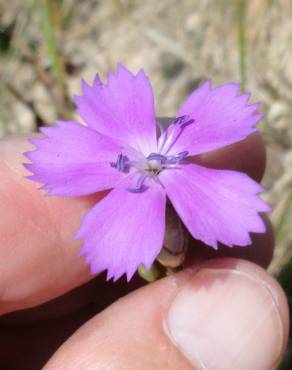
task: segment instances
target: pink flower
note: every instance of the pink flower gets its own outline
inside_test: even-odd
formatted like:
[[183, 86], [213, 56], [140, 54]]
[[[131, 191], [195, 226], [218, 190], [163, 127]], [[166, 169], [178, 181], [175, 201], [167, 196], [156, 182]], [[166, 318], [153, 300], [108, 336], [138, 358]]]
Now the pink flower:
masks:
[[[213, 88], [208, 80], [193, 92], [179, 110], [171, 125], [165, 130], [156, 122], [152, 86], [142, 70], [135, 76], [120, 64], [116, 76], [110, 73], [106, 84], [102, 84], [97, 76], [92, 87], [83, 82], [83, 95], [75, 98], [79, 114], [88, 126], [72, 121], [58, 121], [56, 127], [41, 129], [44, 137], [31, 139], [37, 150], [26, 153], [31, 162], [24, 166], [33, 174], [30, 179], [45, 184], [41, 187], [47, 190], [49, 195], [68, 196], [81, 196], [91, 194], [107, 189], [112, 189], [109, 194], [91, 209], [83, 220], [77, 239], [83, 239], [82, 254], [90, 265], [92, 273], [98, 273], [104, 270], [108, 271], [107, 277], [116, 280], [126, 273], [129, 281], [141, 263], [149, 269], [162, 248], [165, 228], [165, 208], [167, 199], [171, 202], [183, 222], [193, 237], [216, 249], [219, 242], [228, 246], [245, 246], [251, 243], [249, 232], [261, 233], [265, 231], [264, 223], [258, 213], [268, 211], [269, 207], [257, 195], [264, 189], [245, 174], [235, 171], [210, 169], [189, 162], [188, 157], [217, 149], [244, 139], [256, 130], [255, 125], [263, 116], [256, 113], [259, 104], [247, 105], [250, 94], [238, 95], [239, 85], [232, 83]], [[157, 135], [157, 124], [161, 133]]]

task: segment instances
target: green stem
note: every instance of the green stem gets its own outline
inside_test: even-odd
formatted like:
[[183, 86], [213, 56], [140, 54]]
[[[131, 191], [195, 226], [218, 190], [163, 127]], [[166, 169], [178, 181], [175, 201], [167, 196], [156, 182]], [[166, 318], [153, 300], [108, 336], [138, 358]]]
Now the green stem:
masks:
[[42, 0], [40, 4], [41, 4], [41, 12], [42, 22], [43, 36], [46, 43], [47, 48], [49, 57], [51, 61], [52, 65], [53, 74], [59, 87], [61, 94], [65, 102], [68, 98], [68, 93], [66, 77], [65, 68], [63, 60], [58, 48], [56, 34], [54, 24], [54, 9], [56, 9], [56, 4], [53, 4], [54, 0]]
[[245, 0], [237, 0], [237, 16], [238, 38], [238, 42], [239, 64], [239, 70], [241, 85], [242, 90], [245, 90], [246, 84], [246, 62], [245, 58], [246, 54], [246, 49], [245, 28], [245, 4], [246, 6]]

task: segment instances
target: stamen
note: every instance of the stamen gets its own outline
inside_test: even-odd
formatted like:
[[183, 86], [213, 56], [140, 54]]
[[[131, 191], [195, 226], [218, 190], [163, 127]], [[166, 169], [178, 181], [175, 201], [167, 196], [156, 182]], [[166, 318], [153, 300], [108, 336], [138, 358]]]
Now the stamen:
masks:
[[136, 186], [139, 190], [144, 184], [145, 180], [147, 176], [145, 175], [143, 176], [141, 176], [138, 180]]
[[163, 126], [161, 122], [157, 121], [157, 125], [159, 129], [160, 133], [159, 137], [161, 137], [164, 133], [165, 131]]
[[[193, 122], [187, 115], [175, 118], [167, 131], [163, 131], [161, 126], [161, 133], [162, 137], [159, 138], [159, 143], [158, 148], [162, 143], [162, 148], [156, 152], [152, 152], [146, 157], [133, 161], [121, 153], [118, 154], [116, 162], [110, 162], [110, 166], [121, 172], [128, 173], [132, 170], [136, 170], [133, 175], [138, 175], [137, 181], [135, 187], [126, 189], [130, 192], [135, 193], [141, 193], [147, 190], [148, 186], [145, 185], [145, 181], [150, 180], [158, 184], [164, 188], [159, 176], [162, 171], [170, 169], [180, 169], [180, 162], [189, 155], [189, 151], [183, 151], [173, 155], [167, 155], [167, 153], [182, 131], [185, 126]], [[168, 148], [163, 155], [161, 151], [164, 147]]]
[[136, 188], [127, 188], [128, 191], [134, 193], [139, 193], [144, 192], [147, 188], [144, 184], [145, 181], [147, 177], [147, 175], [141, 175], [138, 179], [136, 186]]
[[164, 190], [165, 188], [165, 187], [161, 181], [159, 177], [160, 176], [154, 176], [153, 179], [157, 184], [161, 185]]
[[175, 157], [179, 160], [181, 160], [187, 157], [189, 153], [188, 151], [184, 151], [182, 152], [181, 152], [175, 155]]
[[174, 143], [178, 138], [185, 127], [190, 124], [194, 122], [194, 120], [190, 119], [190, 116], [186, 115], [182, 115], [184, 116], [177, 117], [172, 121], [167, 131], [163, 132], [159, 139], [158, 151], [161, 153], [162, 152], [165, 147], [166, 149], [166, 153], [168, 152]]
[[161, 152], [165, 145], [165, 144], [167, 137], [167, 130], [163, 130], [163, 127], [160, 135], [160, 136], [158, 140], [158, 151]]
[[117, 169], [120, 172], [127, 172], [129, 162], [128, 158], [121, 153], [120, 153], [117, 158], [117, 161], [115, 162], [110, 162], [110, 166]]
[[159, 138], [159, 140], [158, 151], [161, 152], [164, 148], [166, 143], [170, 143], [173, 137], [174, 132], [176, 132], [178, 126], [183, 128], [188, 124], [191, 122], [190, 118], [187, 114], [182, 116], [177, 117], [172, 121], [171, 122], [168, 130], [164, 130], [161, 124], [159, 123], [158, 123], [161, 134]]
[[190, 117], [187, 115], [182, 115], [184, 116], [176, 117], [171, 123], [171, 124], [178, 125], [182, 125], [188, 122]]
[[161, 154], [157, 153], [152, 153], [148, 155], [146, 159], [149, 160], [159, 160], [163, 162], [164, 161], [168, 158], [167, 157]]
[[171, 165], [164, 166], [163, 169], [171, 169], [171, 170], [175, 169], [179, 170], [182, 168], [178, 166], [175, 165], [177, 164], [169, 164]]
[[165, 154], [167, 154], [173, 146], [180, 136], [183, 131], [185, 127], [193, 123], [195, 119], [191, 119], [189, 115], [183, 115], [185, 116], [178, 117], [174, 119], [171, 126], [169, 127], [173, 126], [173, 128], [171, 131], [169, 136], [166, 141], [164, 141], [161, 151], [166, 145], [166, 150]]
[[187, 157], [189, 153], [188, 151], [184, 151], [182, 152], [181, 152], [173, 156], [169, 156], [165, 157], [167, 158], [166, 164], [175, 164], [182, 160], [186, 157]]

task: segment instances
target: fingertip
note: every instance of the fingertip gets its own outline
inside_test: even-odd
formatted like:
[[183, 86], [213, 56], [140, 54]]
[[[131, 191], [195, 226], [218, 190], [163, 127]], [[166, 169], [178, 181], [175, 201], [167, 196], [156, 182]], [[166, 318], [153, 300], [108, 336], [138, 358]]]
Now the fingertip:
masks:
[[67, 368], [72, 368], [93, 369], [105, 368], [110, 369], [145, 370], [151, 368], [188, 370], [192, 369], [201, 370], [238, 370], [274, 368], [281, 358], [287, 342], [288, 330], [288, 314], [287, 303], [282, 289], [263, 269], [249, 262], [235, 259], [218, 259], [208, 261], [149, 285], [136, 291], [116, 302], [81, 328], [62, 346], [45, 367], [46, 370], [59, 369], [61, 365]]
[[246, 139], [211, 152], [205, 153], [193, 158], [193, 161], [197, 163], [211, 168], [236, 170], [248, 174], [250, 177], [259, 182], [262, 180], [265, 171], [266, 163], [266, 152], [263, 140], [259, 132], [258, 131], [248, 136]]
[[167, 318], [167, 325], [169, 336], [196, 369], [220, 370], [273, 369], [279, 362], [287, 345], [288, 331], [288, 305], [284, 294], [279, 284], [262, 269], [257, 266], [246, 261], [234, 259], [219, 259], [205, 262], [187, 285], [178, 294], [170, 307]]

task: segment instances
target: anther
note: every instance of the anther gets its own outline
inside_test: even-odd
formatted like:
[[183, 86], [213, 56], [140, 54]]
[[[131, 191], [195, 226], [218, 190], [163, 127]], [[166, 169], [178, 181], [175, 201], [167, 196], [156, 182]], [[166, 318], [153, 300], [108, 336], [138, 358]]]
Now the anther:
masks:
[[177, 117], [172, 121], [172, 124], [177, 125], [181, 125], [185, 123], [189, 120], [190, 117], [188, 115], [185, 115]]
[[139, 177], [135, 188], [128, 188], [127, 190], [130, 192], [135, 193], [139, 193], [144, 192], [147, 188], [144, 183], [146, 179], [147, 176], [145, 174], [143, 177], [143, 175]]
[[148, 155], [146, 159], [149, 160], [159, 160], [163, 162], [164, 161], [168, 158], [167, 157], [161, 154], [157, 153], [152, 153]]
[[189, 153], [188, 151], [184, 151], [182, 152], [181, 152], [177, 154], [172, 156], [168, 156], [167, 159], [166, 164], [175, 164], [187, 157]]
[[110, 166], [117, 169], [120, 172], [126, 172], [127, 170], [128, 158], [121, 153], [120, 153], [117, 158], [117, 161], [115, 162], [110, 162]]

